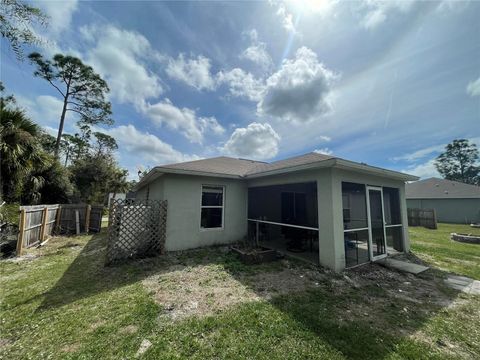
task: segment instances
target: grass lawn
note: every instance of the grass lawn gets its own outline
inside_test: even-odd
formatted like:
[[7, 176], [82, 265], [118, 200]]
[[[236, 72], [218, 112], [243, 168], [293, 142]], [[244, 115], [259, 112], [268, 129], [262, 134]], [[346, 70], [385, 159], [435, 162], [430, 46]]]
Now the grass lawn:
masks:
[[480, 245], [455, 242], [450, 240], [450, 233], [455, 232], [469, 234], [480, 235], [480, 229], [471, 227], [467, 225], [449, 224], [438, 224], [438, 230], [431, 230], [420, 227], [410, 227], [411, 251], [423, 260], [427, 262], [431, 265], [443, 270], [467, 276], [480, 281]]
[[480, 358], [480, 297], [457, 292], [444, 286], [445, 270], [479, 278], [479, 248], [449, 242], [445, 236], [462, 228], [441, 225], [438, 231], [412, 228], [412, 248], [416, 257], [439, 267], [418, 277], [398, 273], [373, 264], [336, 274], [301, 263], [285, 260], [263, 265], [245, 266], [223, 248], [196, 250], [109, 267], [103, 267], [105, 234], [64, 238], [54, 238], [43, 248], [30, 250], [21, 260], [0, 261], [1, 281], [0, 285], [1, 299], [0, 358], [15, 359], [60, 358], [65, 359], [128, 359], [137, 357], [144, 359], [326, 359], [407, 359]]

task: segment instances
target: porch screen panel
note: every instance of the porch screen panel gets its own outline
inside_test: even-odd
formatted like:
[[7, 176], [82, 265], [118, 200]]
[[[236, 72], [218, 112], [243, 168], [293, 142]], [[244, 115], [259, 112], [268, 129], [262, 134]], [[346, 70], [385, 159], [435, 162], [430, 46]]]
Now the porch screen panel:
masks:
[[316, 183], [299, 183], [297, 184], [291, 184], [256, 187], [249, 188], [248, 193], [248, 219], [261, 220], [285, 224], [297, 225], [318, 228], [317, 200]]
[[383, 187], [384, 211], [385, 215], [387, 244], [387, 246], [394, 249], [398, 251], [403, 251], [403, 236], [400, 206], [399, 188]]
[[369, 261], [368, 242], [368, 223], [366, 199], [366, 189], [364, 184], [342, 182], [342, 189], [343, 221], [344, 227], [344, 236], [345, 256], [346, 266], [350, 267], [364, 263]]

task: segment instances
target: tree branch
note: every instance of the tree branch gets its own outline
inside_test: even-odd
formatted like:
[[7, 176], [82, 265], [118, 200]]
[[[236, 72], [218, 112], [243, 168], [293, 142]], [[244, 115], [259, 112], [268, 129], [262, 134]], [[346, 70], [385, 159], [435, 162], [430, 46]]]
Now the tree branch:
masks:
[[53, 86], [53, 87], [57, 89], [57, 90], [64, 98], [66, 97], [60, 89], [49, 79], [46, 80]]

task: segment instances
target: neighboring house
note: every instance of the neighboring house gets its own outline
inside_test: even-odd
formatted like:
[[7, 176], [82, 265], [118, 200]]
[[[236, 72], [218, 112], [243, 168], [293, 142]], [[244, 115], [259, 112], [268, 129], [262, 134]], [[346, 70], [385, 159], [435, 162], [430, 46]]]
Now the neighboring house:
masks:
[[438, 222], [467, 224], [480, 222], [480, 187], [450, 180], [435, 178], [431, 178], [406, 184], [406, 195], [408, 208], [435, 209]]
[[119, 200], [123, 200], [126, 199], [126, 193], [109, 193], [108, 196], [108, 206], [109, 208], [113, 199]]
[[316, 153], [308, 154], [271, 163], [225, 157], [219, 157], [156, 167], [141, 179], [135, 188], [137, 199], [168, 199], [166, 242], [166, 251], [182, 250], [217, 244], [226, 244], [236, 242], [246, 237], [258, 238], [263, 245], [310, 260], [337, 271], [363, 263], [383, 258], [389, 253], [409, 250], [407, 215], [405, 199], [405, 182], [419, 179], [414, 176]]

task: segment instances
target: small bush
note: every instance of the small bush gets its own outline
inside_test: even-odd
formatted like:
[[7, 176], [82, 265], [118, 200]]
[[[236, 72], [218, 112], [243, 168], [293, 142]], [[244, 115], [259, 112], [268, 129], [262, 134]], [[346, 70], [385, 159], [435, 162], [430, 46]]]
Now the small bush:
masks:
[[11, 204], [4, 204], [4, 205], [0, 207], [0, 222], [5, 222], [18, 225], [19, 221], [19, 206], [21, 206], [17, 203], [13, 203]]

